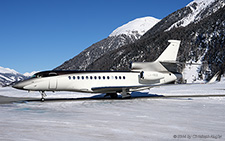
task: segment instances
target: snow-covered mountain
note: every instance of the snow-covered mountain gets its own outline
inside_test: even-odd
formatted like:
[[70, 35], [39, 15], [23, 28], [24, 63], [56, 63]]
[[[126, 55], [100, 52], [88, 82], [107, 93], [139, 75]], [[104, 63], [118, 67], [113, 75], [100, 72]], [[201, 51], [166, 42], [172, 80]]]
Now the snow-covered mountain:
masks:
[[12, 69], [8, 68], [4, 68], [0, 66], [0, 73], [5, 73], [18, 74], [18, 72]]
[[127, 35], [128, 36], [132, 36], [132, 35], [136, 37], [137, 38], [139, 38], [151, 28], [157, 23], [160, 21], [160, 20], [153, 17], [144, 17], [142, 18], [138, 18], [129, 22], [128, 23], [121, 26], [114, 30], [109, 36], [117, 36], [123, 34]]
[[16, 82], [26, 79], [27, 77], [19, 73], [12, 69], [0, 67], [0, 87], [3, 86], [7, 86], [15, 82]]
[[121, 47], [122, 46], [130, 44], [134, 42], [138, 39], [147, 31], [155, 25], [159, 20], [155, 18], [151, 17], [144, 17], [142, 18], [138, 18], [134, 20], [129, 22], [126, 24], [119, 27], [112, 32], [109, 36], [109, 37], [102, 40], [92, 45], [86, 49], [78, 55], [71, 59], [65, 62], [60, 66], [54, 69], [61, 70], [86, 70], [89, 65], [98, 59], [105, 54], [109, 52], [117, 49]]
[[[179, 62], [188, 62], [199, 63], [203, 65], [194, 67], [186, 66], [184, 70], [185, 81], [190, 82], [199, 81], [202, 79], [209, 79], [218, 71], [224, 74], [225, 70], [225, 4], [225, 0], [195, 0], [184, 7], [170, 14], [166, 17], [161, 20], [149, 30], [138, 40], [133, 43], [119, 48], [119, 49], [109, 52], [91, 64], [88, 69], [97, 70], [95, 69], [108, 70], [129, 70], [129, 63], [139, 61], [154, 61], [168, 45], [168, 39], [174, 39], [181, 40], [181, 45], [178, 57]], [[183, 68], [178, 68], [182, 73]]]
[[[141, 33], [142, 29], [138, 28], [143, 24], [137, 24], [133, 26], [133, 22], [130, 22], [118, 28], [111, 33], [109, 37], [97, 43], [85, 50], [81, 54], [66, 62], [61, 66], [56, 69], [63, 69], [68, 70], [72, 69], [85, 70], [129, 70], [129, 66], [130, 62], [144, 61], [154, 61], [168, 45], [168, 39], [174, 39], [181, 40], [181, 45], [178, 57], [179, 62], [196, 62], [202, 64], [199, 66], [194, 66], [178, 67], [181, 73], [183, 71], [185, 81], [190, 82], [195, 82], [209, 79], [218, 71], [224, 74], [225, 70], [225, 0], [194, 0], [186, 6], [170, 14], [158, 22], [145, 33]], [[133, 21], [141, 21], [137, 19]], [[137, 27], [136, 31], [133, 27]]]
[[173, 28], [182, 27], [180, 26], [184, 27], [190, 24], [191, 23], [196, 23], [200, 21], [204, 18], [207, 17], [213, 13], [214, 13], [219, 9], [223, 7], [224, 7], [225, 3], [224, 0], [194, 0], [194, 1], [190, 3], [185, 7], [187, 8], [186, 15], [182, 17], [182, 18], [171, 25], [166, 31], [167, 31]]

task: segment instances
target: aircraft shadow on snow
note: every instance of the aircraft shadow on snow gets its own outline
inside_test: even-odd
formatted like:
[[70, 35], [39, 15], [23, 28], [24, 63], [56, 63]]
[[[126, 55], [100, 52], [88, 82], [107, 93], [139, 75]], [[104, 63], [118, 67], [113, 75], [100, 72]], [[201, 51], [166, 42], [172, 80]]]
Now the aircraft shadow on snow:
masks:
[[[167, 96], [155, 94], [150, 94], [147, 92], [132, 92], [130, 98], [122, 98], [122, 96], [120, 95], [117, 96], [119, 97], [114, 99], [109, 97], [110, 96], [105, 97], [104, 98], [105, 94], [100, 94], [93, 96], [89, 97], [71, 98], [47, 98], [46, 97], [45, 102], [49, 102], [66, 101], [74, 101], [97, 100], [125, 100], [142, 99], [151, 99], [168, 98], [176, 98], [174, 99], [181, 98], [188, 98], [188, 100], [193, 100], [190, 98], [197, 97], [225, 97], [225, 95], [169, 95]], [[41, 101], [40, 99], [28, 99], [21, 102], [34, 102]]]
[[[149, 98], [163, 98], [166, 96], [154, 94], [150, 94], [146, 92], [132, 92], [130, 98], [122, 98], [122, 96], [120, 95], [118, 95], [118, 98], [110, 98], [109, 96], [105, 97], [104, 98], [105, 94], [99, 94], [94, 96], [88, 97], [72, 98], [47, 98], [46, 97], [45, 102], [62, 101], [76, 101], [93, 100], [123, 100], [132, 99], [130, 100], [134, 99]], [[42, 101], [39, 99], [27, 99], [29, 100], [24, 100], [24, 102], [29, 102]]]

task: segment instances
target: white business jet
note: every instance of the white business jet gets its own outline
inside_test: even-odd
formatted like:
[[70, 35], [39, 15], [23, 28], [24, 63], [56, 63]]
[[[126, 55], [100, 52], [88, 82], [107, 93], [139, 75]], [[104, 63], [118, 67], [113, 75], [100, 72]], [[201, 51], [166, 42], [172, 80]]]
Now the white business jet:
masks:
[[170, 44], [158, 58], [155, 62], [134, 62], [131, 67], [131, 71], [58, 71], [54, 70], [50, 71], [45, 71], [37, 73], [31, 78], [27, 80], [18, 83], [13, 86], [15, 88], [30, 91], [40, 91], [42, 96], [41, 100], [44, 101], [45, 95], [46, 97], [45, 91], [70, 91], [92, 93], [105, 93], [112, 98], [117, 98], [119, 92], [122, 96], [122, 98], [130, 97], [130, 93], [134, 91], [138, 91], [146, 89], [150, 89], [152, 87], [161, 85], [173, 82], [178, 79], [179, 79], [183, 76], [175, 70], [173, 66], [176, 64], [176, 59], [180, 44], [180, 40], [169, 40]]

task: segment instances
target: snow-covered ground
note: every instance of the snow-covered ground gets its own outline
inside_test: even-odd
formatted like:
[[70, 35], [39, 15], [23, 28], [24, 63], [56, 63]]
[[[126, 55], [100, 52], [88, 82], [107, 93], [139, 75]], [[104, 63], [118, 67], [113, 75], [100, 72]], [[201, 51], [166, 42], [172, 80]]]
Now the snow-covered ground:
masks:
[[[96, 100], [92, 99], [84, 100], [44, 102], [33, 102], [6, 104], [0, 105], [0, 140], [57, 140], [136, 140], [179, 140], [177, 139], [186, 140], [190, 139], [197, 140], [225, 140], [225, 97], [178, 97], [160, 98], [144, 97], [145, 98], [110, 100], [112, 99], [100, 100]], [[225, 80], [221, 82], [213, 84], [181, 85], [158, 87], [149, 90], [150, 94], [156, 94], [168, 96], [183, 95], [225, 95]], [[9, 88], [0, 88], [0, 95], [6, 96], [23, 97], [41, 97], [38, 92], [29, 93]], [[47, 98], [90, 97], [95, 95], [89, 94], [63, 92], [49, 93]], [[135, 92], [131, 95], [139, 97], [148, 95], [148, 91]]]

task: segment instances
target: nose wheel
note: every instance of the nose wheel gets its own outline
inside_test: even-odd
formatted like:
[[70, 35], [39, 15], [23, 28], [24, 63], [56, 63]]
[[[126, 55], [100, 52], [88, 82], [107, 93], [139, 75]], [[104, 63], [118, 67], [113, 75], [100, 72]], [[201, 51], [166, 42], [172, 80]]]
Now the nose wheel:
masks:
[[46, 96], [47, 96], [45, 92], [46, 91], [40, 91], [41, 95], [42, 96], [41, 101], [44, 102]]

